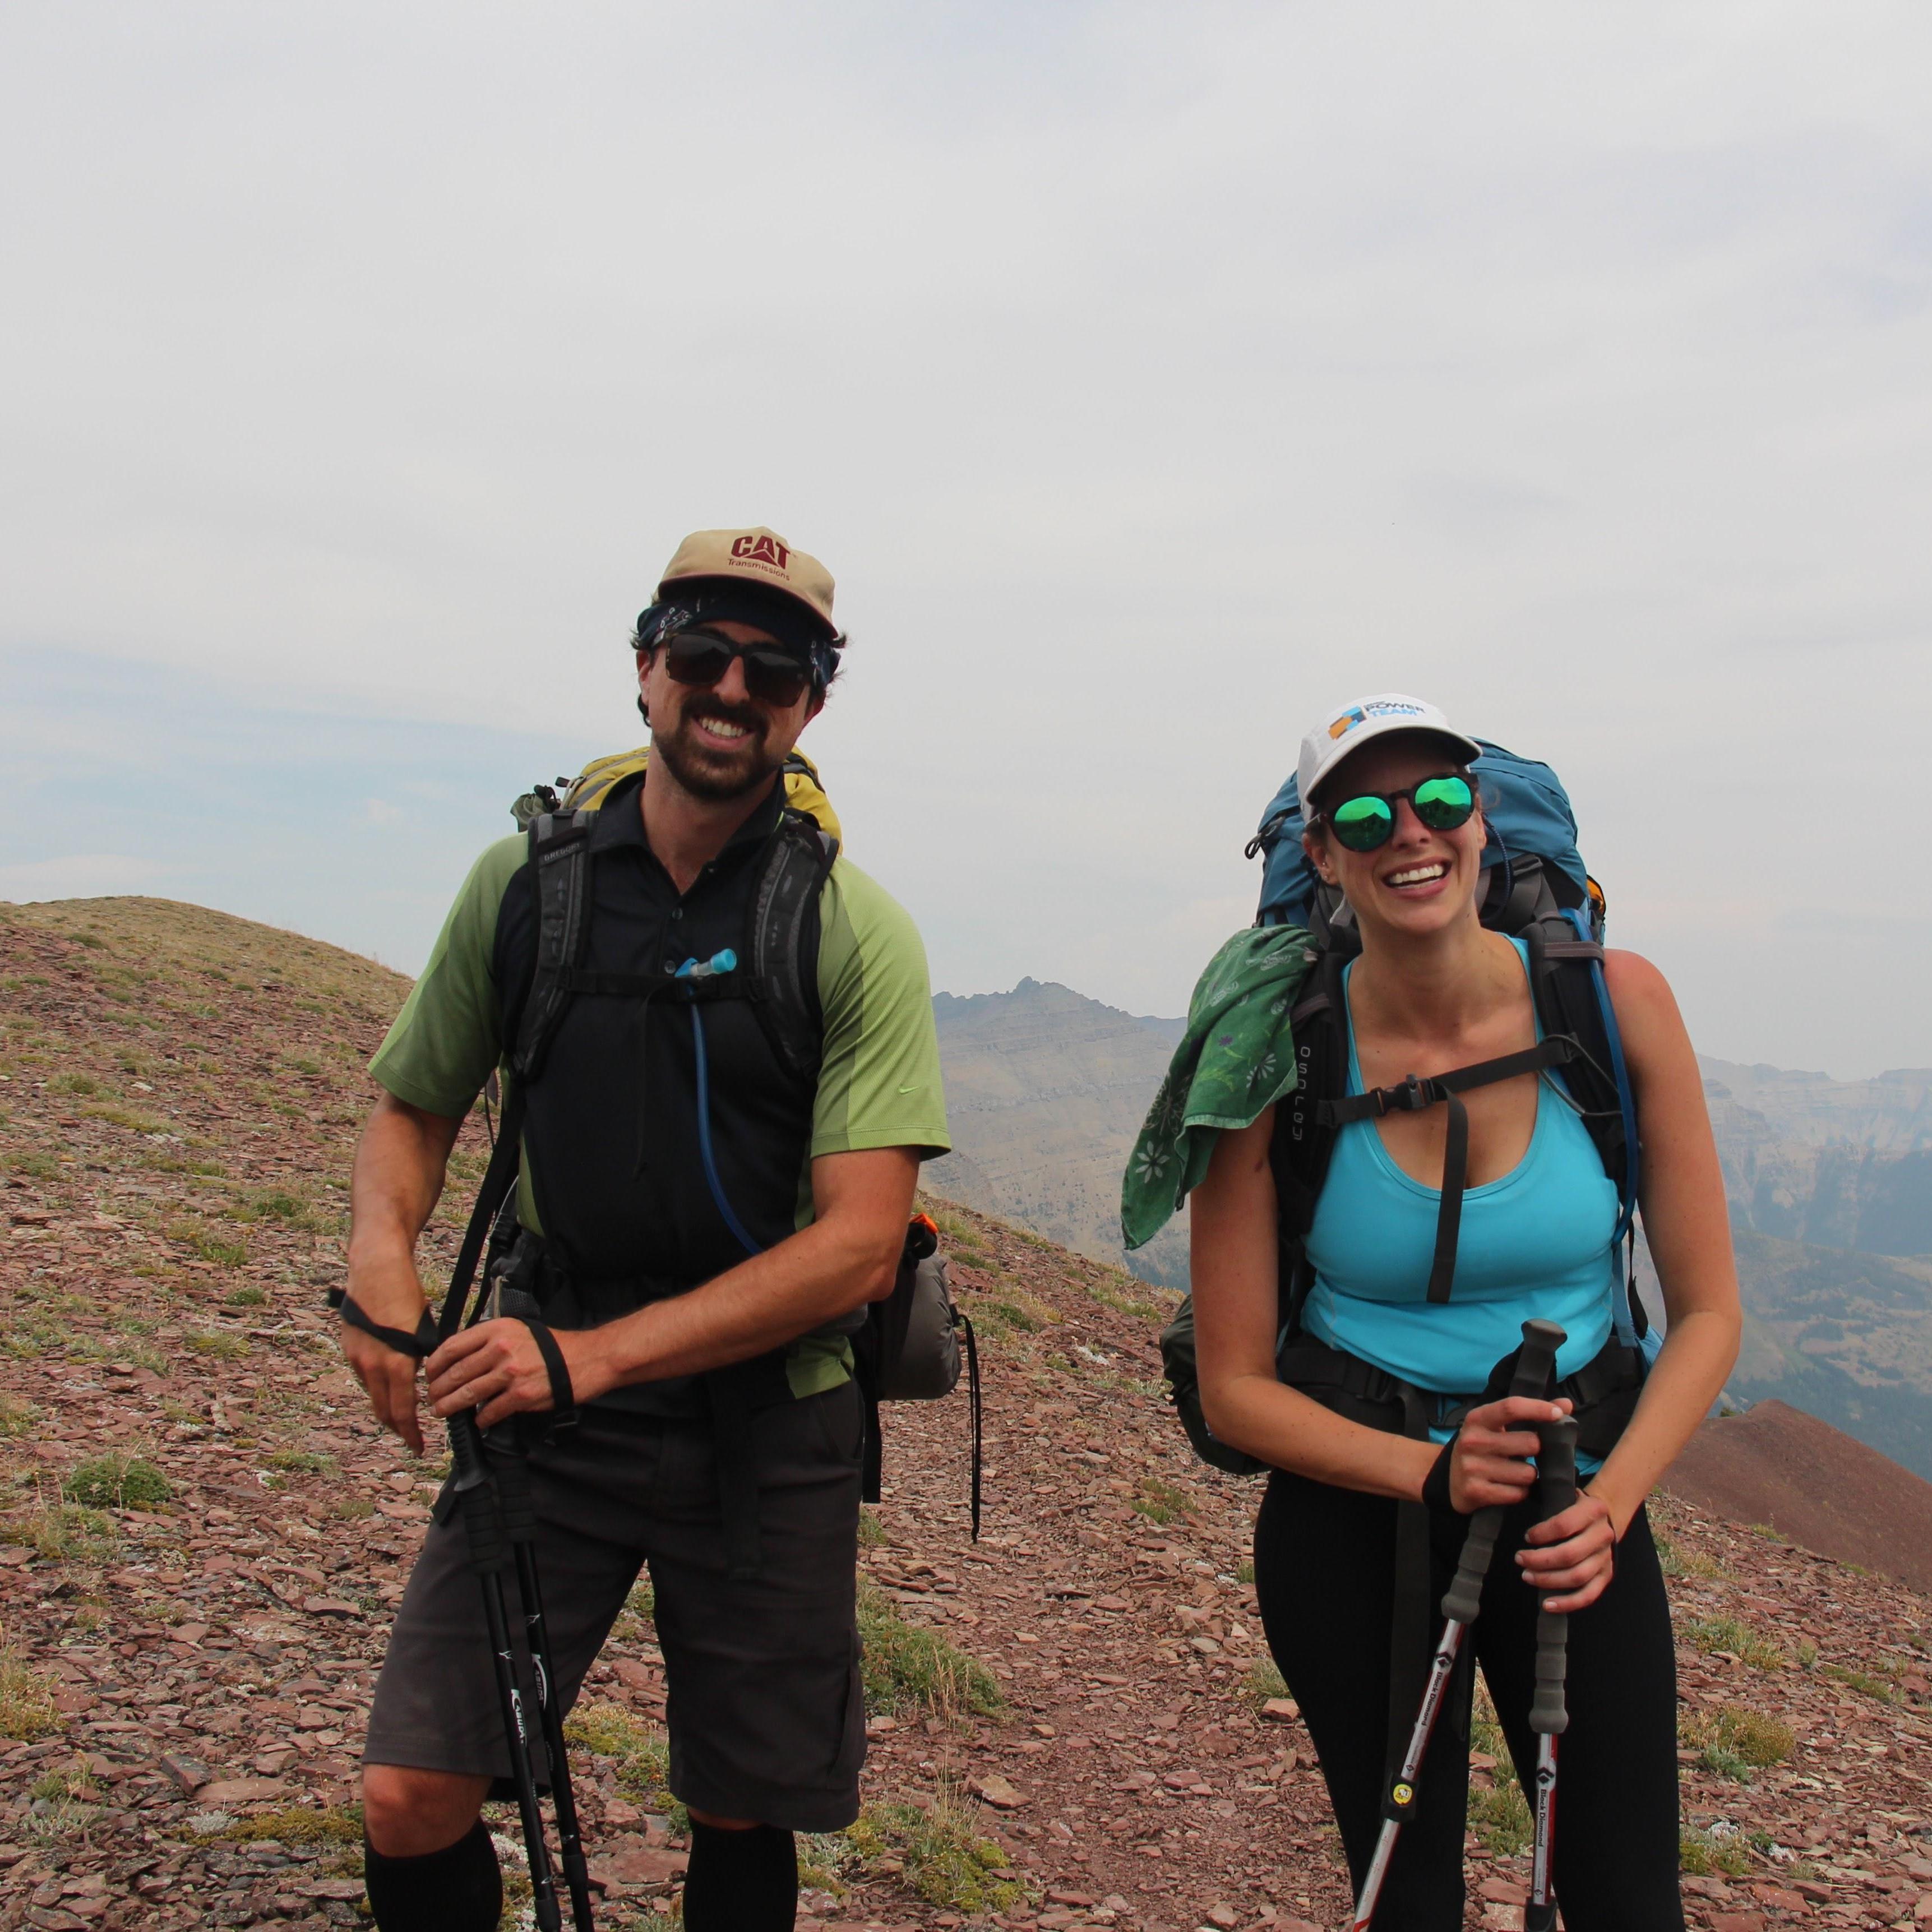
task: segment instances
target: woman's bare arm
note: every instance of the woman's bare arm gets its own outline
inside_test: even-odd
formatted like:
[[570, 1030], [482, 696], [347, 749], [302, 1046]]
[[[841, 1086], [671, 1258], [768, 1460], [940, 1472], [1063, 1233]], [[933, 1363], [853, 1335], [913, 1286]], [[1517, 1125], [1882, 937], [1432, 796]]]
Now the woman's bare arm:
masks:
[[1644, 1233], [1662, 1286], [1668, 1322], [1666, 1336], [1630, 1426], [1588, 1488], [1607, 1503], [1618, 1535], [1709, 1411], [1736, 1362], [1742, 1320], [1723, 1178], [1695, 1054], [1669, 984], [1654, 965], [1634, 953], [1610, 952], [1605, 965], [1636, 1104], [1641, 1150], [1640, 1191]]

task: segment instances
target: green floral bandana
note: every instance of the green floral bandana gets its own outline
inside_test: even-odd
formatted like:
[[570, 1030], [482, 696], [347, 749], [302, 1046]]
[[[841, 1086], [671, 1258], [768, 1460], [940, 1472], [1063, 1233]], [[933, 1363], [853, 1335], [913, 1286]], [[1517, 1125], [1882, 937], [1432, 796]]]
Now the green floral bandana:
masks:
[[1186, 1028], [1132, 1151], [1123, 1180], [1120, 1226], [1126, 1247], [1138, 1249], [1160, 1230], [1204, 1174], [1219, 1130], [1246, 1127], [1293, 1086], [1296, 1076], [1288, 1012], [1316, 957], [1315, 942], [1298, 926], [1247, 928], [1226, 942], [1206, 968], [1192, 997]]

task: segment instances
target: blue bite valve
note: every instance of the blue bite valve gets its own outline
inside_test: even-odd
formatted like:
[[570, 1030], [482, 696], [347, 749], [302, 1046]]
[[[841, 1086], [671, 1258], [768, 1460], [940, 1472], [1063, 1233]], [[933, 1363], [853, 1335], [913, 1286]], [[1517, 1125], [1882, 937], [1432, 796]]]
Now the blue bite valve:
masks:
[[728, 974], [735, 970], [738, 962], [734, 950], [725, 948], [714, 954], [708, 961], [700, 962], [694, 958], [688, 958], [676, 969], [674, 976], [681, 980], [699, 980]]

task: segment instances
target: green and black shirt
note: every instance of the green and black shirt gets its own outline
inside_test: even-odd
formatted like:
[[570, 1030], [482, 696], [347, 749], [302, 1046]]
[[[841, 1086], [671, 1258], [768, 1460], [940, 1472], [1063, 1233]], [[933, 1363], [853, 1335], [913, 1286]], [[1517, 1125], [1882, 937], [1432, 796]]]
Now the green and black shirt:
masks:
[[[770, 1246], [812, 1220], [811, 1161], [823, 1154], [908, 1146], [931, 1158], [950, 1148], [924, 949], [909, 916], [878, 885], [840, 856], [818, 902], [815, 987], [823, 1023], [823, 1057], [815, 1089], [803, 1088], [784, 1070], [748, 1001], [730, 998], [702, 1006], [714, 1153], [726, 1198], [755, 1240]], [[520, 1212], [576, 1280], [650, 1280], [674, 1292], [712, 1279], [746, 1258], [716, 1208], [699, 1158], [692, 1008], [672, 1000], [578, 995], [572, 1000], [528, 1096]], [[514, 835], [490, 847], [471, 871], [419, 980], [371, 1065], [375, 1078], [400, 1100], [446, 1117], [465, 1114], [512, 1041], [533, 973], [538, 928], [525, 837]], [[638, 782], [623, 784], [605, 802], [592, 835], [589, 969], [614, 974], [656, 973], [742, 944], [747, 902], [781, 813], [777, 790], [681, 897], [644, 839]], [[784, 1366], [794, 1396], [837, 1385], [849, 1372], [850, 1349], [837, 1335], [813, 1334], [791, 1344]], [[656, 1406], [638, 1390], [621, 1406]]]

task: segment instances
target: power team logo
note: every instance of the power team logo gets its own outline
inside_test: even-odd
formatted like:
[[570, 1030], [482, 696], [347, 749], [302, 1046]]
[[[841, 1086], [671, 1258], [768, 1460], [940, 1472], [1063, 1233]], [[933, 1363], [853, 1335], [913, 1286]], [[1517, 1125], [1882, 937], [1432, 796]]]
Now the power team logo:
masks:
[[1370, 719], [1397, 716], [1423, 716], [1426, 708], [1419, 704], [1399, 701], [1375, 700], [1345, 712], [1327, 728], [1330, 741], [1338, 740]]
[[735, 561], [768, 566], [782, 574], [788, 572], [790, 554], [789, 547], [770, 533], [746, 533], [733, 539], [730, 553]]

